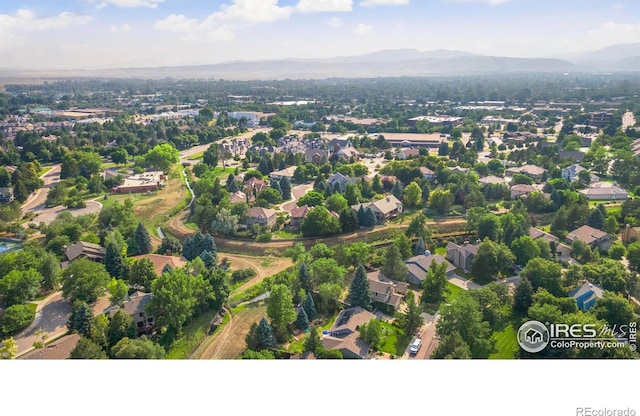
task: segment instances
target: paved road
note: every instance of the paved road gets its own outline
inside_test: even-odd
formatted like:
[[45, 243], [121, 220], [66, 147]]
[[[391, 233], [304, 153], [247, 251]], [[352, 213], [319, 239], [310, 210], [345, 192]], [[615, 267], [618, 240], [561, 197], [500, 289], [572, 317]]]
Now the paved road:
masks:
[[[86, 201], [86, 208], [68, 209], [63, 206], [59, 206], [51, 208], [44, 208], [44, 206], [34, 211], [37, 215], [29, 222], [36, 223], [42, 223], [49, 224], [54, 221], [61, 212], [68, 211], [75, 217], [88, 214], [99, 214], [102, 208], [102, 204], [99, 202], [94, 200], [92, 201]], [[28, 227], [28, 223], [24, 223], [23, 226]]]
[[36, 317], [34, 321], [30, 326], [15, 337], [18, 347], [18, 355], [21, 355], [33, 349], [33, 342], [40, 340], [35, 334], [38, 329], [41, 329], [48, 334], [47, 340], [55, 338], [67, 332], [66, 324], [69, 318], [71, 310], [71, 305], [69, 301], [62, 298], [62, 292], [56, 292], [43, 300], [34, 303], [38, 304], [36, 311]]
[[293, 200], [284, 203], [280, 205], [280, 208], [290, 214], [293, 209], [297, 206], [297, 200], [313, 189], [313, 183], [309, 184], [305, 184], [299, 185], [292, 187], [292, 194]]
[[[200, 145], [181, 151], [180, 152], [180, 160], [184, 161], [188, 159], [192, 156], [205, 151], [209, 148], [211, 144], [209, 143], [207, 144]], [[271, 130], [270, 128], [257, 128], [232, 138], [225, 138], [228, 140], [235, 138], [249, 138], [253, 137], [256, 133], [263, 132], [267, 132]]]
[[415, 356], [410, 356], [409, 353], [410, 343], [405, 352], [402, 358], [405, 359], [429, 359], [439, 344], [439, 339], [436, 334], [436, 325], [440, 316], [439, 314], [433, 315], [422, 313], [425, 323], [418, 334], [422, 341], [421, 348]]
[[629, 111], [625, 113], [624, 114], [622, 118], [622, 129], [623, 131], [627, 129], [628, 127], [632, 127], [635, 126], [636, 121], [634, 116], [634, 112]]
[[45, 209], [44, 203], [45, 203], [48, 191], [60, 181], [60, 172], [61, 164], [52, 165], [51, 169], [42, 176], [41, 177], [44, 182], [44, 186], [36, 191], [31, 195], [29, 197], [22, 206], [23, 213], [32, 212], [38, 212]]

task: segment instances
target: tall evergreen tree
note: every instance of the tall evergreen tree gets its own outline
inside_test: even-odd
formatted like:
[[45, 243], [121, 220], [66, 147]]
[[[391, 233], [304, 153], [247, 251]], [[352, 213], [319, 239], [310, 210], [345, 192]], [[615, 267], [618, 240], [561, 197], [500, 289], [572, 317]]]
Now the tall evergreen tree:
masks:
[[366, 220], [366, 212], [363, 206], [364, 205], [360, 205], [359, 210], [358, 208], [357, 215], [358, 225], [361, 226], [365, 226]]
[[217, 255], [217, 247], [214, 238], [208, 233], [206, 233], [203, 238], [201, 247], [203, 252], [205, 250], [210, 252], [215, 255]]
[[383, 275], [391, 279], [396, 280], [404, 281], [408, 273], [407, 267], [398, 248], [394, 242], [386, 251], [383, 264], [380, 270]]
[[348, 300], [352, 306], [359, 306], [365, 309], [370, 310], [372, 306], [372, 295], [364, 267], [360, 264], [355, 272], [354, 278], [350, 286]]
[[106, 251], [104, 261], [105, 267], [107, 271], [111, 276], [119, 279], [123, 277], [126, 273], [126, 265], [123, 257], [121, 253], [115, 243], [109, 242], [106, 247]]
[[312, 287], [313, 285], [311, 279], [311, 277], [307, 266], [304, 262], [300, 267], [298, 276], [302, 289], [303, 289], [308, 293], [312, 291]]
[[307, 292], [307, 295], [301, 306], [305, 311], [309, 320], [312, 322], [313, 321], [317, 318], [317, 312], [313, 298], [310, 292]]
[[605, 226], [605, 218], [600, 209], [594, 208], [596, 209], [592, 209], [587, 220], [587, 225], [588, 225], [599, 230], [603, 230]]
[[226, 183], [226, 188], [229, 193], [234, 193], [238, 191], [239, 190], [233, 174], [231, 173], [230, 173], [227, 178]]
[[400, 182], [401, 181], [396, 181], [391, 191], [391, 192], [398, 200], [402, 200], [404, 189], [402, 188], [404, 188]]
[[136, 244], [138, 248], [138, 252], [141, 254], [146, 254], [151, 253], [152, 249], [151, 239], [147, 230], [145, 226], [140, 222], [137, 227], [134, 235], [134, 239]]
[[311, 326], [309, 334], [304, 343], [304, 352], [315, 352], [321, 345], [321, 339], [318, 330], [315, 326]]
[[216, 259], [213, 254], [210, 251], [206, 250], [201, 253], [199, 257], [200, 257], [207, 268], [211, 268], [215, 266], [216, 264]]
[[74, 303], [70, 317], [67, 326], [71, 332], [76, 332], [81, 335], [86, 337], [89, 336], [94, 317], [92, 308], [85, 302], [78, 301]]
[[421, 235], [418, 239], [414, 249], [414, 254], [417, 255], [421, 255], [425, 253], [426, 249], [426, 248], [423, 237]]
[[272, 327], [268, 323], [264, 316], [260, 321], [257, 331], [257, 335], [258, 347], [260, 349], [271, 348], [275, 346], [275, 341]]
[[279, 181], [275, 179], [272, 179], [270, 183], [270, 187], [275, 190], [282, 195], [282, 189], [281, 189]]
[[341, 212], [339, 218], [341, 226], [342, 232], [346, 233], [354, 231], [358, 229], [358, 221], [356, 212], [353, 210], [348, 208]]
[[533, 288], [530, 282], [527, 278], [523, 278], [520, 283], [516, 288], [514, 295], [514, 299], [513, 308], [514, 312], [524, 315], [526, 315], [530, 306], [533, 304]]
[[365, 222], [364, 226], [367, 227], [372, 227], [376, 225], [377, 223], [377, 218], [375, 214], [371, 208], [367, 208], [365, 212]]
[[288, 178], [283, 176], [280, 180], [279, 183], [282, 195], [284, 201], [291, 199], [292, 195], [292, 187], [290, 182]]
[[297, 314], [296, 321], [296, 326], [298, 329], [305, 330], [309, 327], [309, 320], [304, 308], [300, 308]]

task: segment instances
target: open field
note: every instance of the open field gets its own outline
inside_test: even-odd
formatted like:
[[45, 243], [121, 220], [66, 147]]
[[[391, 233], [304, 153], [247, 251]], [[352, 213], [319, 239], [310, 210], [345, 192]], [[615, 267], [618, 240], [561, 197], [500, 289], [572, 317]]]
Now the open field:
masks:
[[498, 332], [495, 332], [492, 337], [496, 340], [496, 346], [497, 352], [490, 355], [489, 359], [514, 359], [514, 354], [518, 351], [517, 334], [511, 322], [505, 328]]

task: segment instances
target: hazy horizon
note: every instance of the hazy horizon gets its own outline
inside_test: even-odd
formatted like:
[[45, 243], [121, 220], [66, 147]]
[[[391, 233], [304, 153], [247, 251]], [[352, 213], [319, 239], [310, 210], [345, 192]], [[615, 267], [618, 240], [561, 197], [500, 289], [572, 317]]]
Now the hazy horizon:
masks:
[[512, 0], [219, 0], [208, 2], [189, 0], [63, 0], [54, 2], [8, 0], [0, 3], [0, 69], [65, 70], [201, 65], [235, 61], [259, 61], [290, 58], [315, 59], [360, 55], [388, 49], [455, 50], [484, 55], [512, 57], [559, 57], [597, 49], [616, 44], [640, 42], [640, 2], [630, 0], [608, 3], [592, 0], [560, 0], [556, 1]]

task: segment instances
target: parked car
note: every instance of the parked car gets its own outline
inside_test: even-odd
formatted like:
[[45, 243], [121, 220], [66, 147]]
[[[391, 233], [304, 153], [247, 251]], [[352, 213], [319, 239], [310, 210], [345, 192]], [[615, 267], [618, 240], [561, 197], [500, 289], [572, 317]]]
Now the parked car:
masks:
[[415, 338], [410, 347], [409, 351], [410, 355], [416, 355], [419, 350], [421, 346], [421, 339], [419, 338]]

